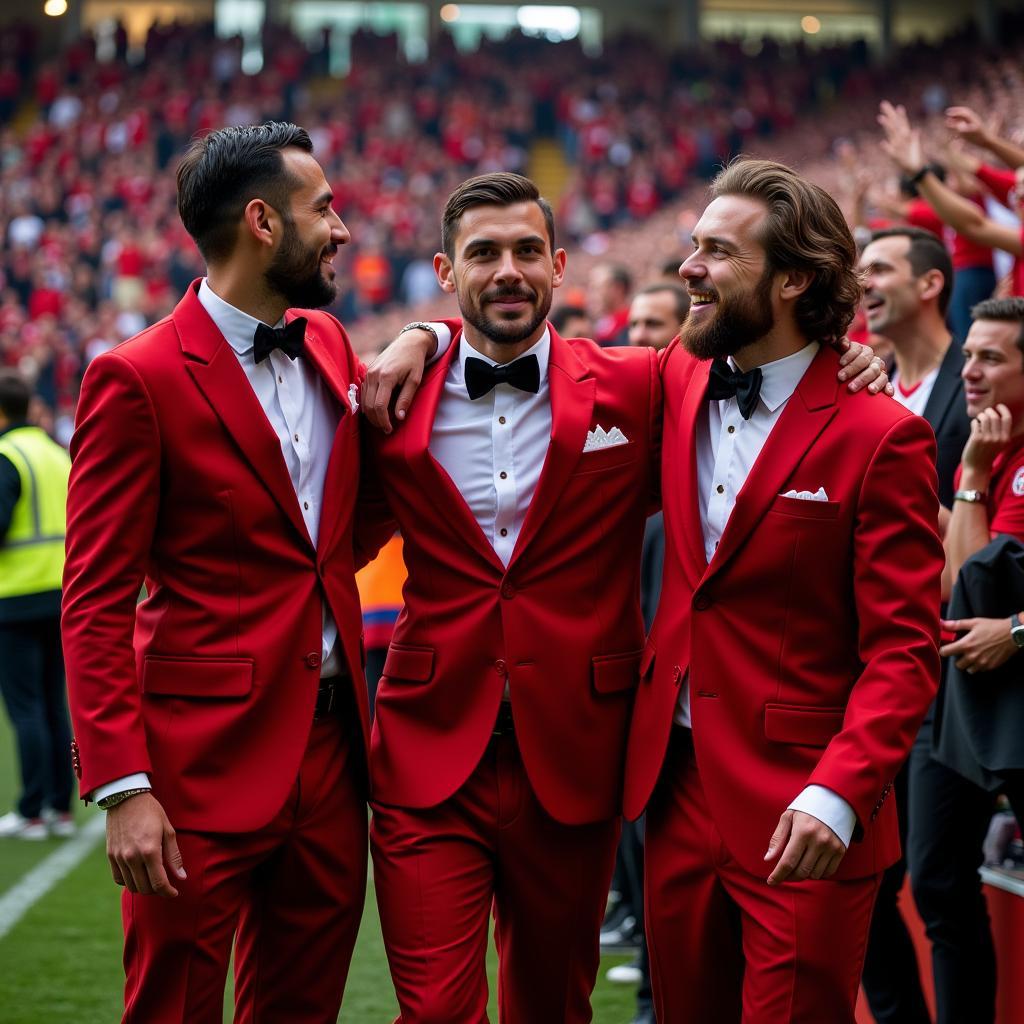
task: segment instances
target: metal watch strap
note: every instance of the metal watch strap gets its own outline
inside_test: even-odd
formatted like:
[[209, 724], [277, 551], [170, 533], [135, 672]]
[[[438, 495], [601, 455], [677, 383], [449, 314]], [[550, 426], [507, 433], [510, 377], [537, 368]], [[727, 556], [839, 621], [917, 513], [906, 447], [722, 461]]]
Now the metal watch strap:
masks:
[[402, 327], [398, 332], [398, 336], [408, 331], [417, 329], [426, 331], [432, 335], [437, 343], [438, 339], [437, 331], [427, 322], [410, 322]]
[[130, 798], [145, 793], [151, 792], [151, 787], [142, 787], [127, 790], [112, 794], [97, 801], [97, 806], [104, 810], [112, 809]]
[[1019, 613], [1013, 613], [1010, 617], [1010, 629], [1011, 637], [1015, 644], [1019, 648], [1024, 648], [1024, 623], [1022, 623]]
[[954, 500], [969, 503], [984, 503], [987, 499], [987, 493], [983, 491], [974, 489], [959, 489], [955, 491]]

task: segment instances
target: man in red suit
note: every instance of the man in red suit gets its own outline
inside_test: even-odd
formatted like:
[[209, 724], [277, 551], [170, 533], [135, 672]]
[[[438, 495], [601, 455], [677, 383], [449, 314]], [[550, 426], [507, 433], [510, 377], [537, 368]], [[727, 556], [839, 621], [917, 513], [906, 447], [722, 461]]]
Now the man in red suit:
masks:
[[851, 1023], [870, 916], [882, 871], [899, 856], [895, 806], [886, 797], [937, 685], [939, 583], [942, 565], [931, 429], [895, 403], [851, 395], [836, 386], [837, 357], [828, 342], [843, 335], [859, 301], [855, 244], [834, 201], [781, 164], [749, 160], [732, 165], [715, 181], [712, 200], [694, 231], [695, 251], [680, 268], [691, 295], [690, 314], [661, 366], [666, 399], [661, 473], [667, 544], [662, 597], [642, 664], [628, 750], [625, 807], [630, 818], [647, 806], [647, 921], [657, 1018], [663, 1024]]
[[464, 321], [435, 325], [456, 340], [426, 375], [405, 425], [390, 435], [368, 434], [372, 456], [363, 462], [371, 550], [393, 515], [402, 532], [409, 579], [378, 691], [371, 749], [374, 877], [386, 946], [404, 1023], [484, 1021], [487, 1002], [485, 951], [489, 912], [494, 905], [500, 966], [499, 1011], [505, 1024], [580, 1024], [591, 1019], [589, 1000], [599, 961], [599, 934], [618, 835], [625, 745], [643, 638], [638, 579], [644, 523], [656, 484], [661, 395], [656, 352], [638, 348], [602, 348], [587, 340], [564, 341], [545, 322], [553, 291], [562, 281], [566, 254], [555, 246], [552, 213], [531, 181], [514, 174], [492, 174], [464, 182], [448, 200], [435, 268], [443, 289], [457, 295]]
[[367, 699], [362, 673], [360, 612], [352, 564], [352, 521], [359, 465], [358, 388], [362, 372], [340, 324], [326, 313], [289, 308], [325, 306], [335, 296], [333, 258], [349, 239], [305, 130], [289, 124], [220, 129], [193, 143], [178, 170], [178, 211], [208, 264], [208, 277], [193, 284], [169, 317], [92, 363], [83, 383], [72, 450], [63, 617], [64, 645], [76, 739], [72, 755], [84, 795], [107, 808], [107, 848], [114, 880], [123, 887], [127, 1022], [221, 1022], [226, 969], [235, 938], [236, 1021], [334, 1022], [363, 906], [366, 865], [365, 752], [368, 745]]

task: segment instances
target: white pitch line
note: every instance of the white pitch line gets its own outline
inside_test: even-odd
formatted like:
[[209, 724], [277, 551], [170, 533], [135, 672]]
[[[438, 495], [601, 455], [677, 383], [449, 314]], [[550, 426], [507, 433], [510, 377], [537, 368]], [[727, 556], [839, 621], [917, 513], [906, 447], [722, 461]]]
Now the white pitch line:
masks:
[[28, 910], [83, 861], [104, 834], [105, 828], [105, 814], [96, 814], [89, 819], [76, 835], [32, 869], [10, 889], [0, 897], [0, 939], [7, 935]]

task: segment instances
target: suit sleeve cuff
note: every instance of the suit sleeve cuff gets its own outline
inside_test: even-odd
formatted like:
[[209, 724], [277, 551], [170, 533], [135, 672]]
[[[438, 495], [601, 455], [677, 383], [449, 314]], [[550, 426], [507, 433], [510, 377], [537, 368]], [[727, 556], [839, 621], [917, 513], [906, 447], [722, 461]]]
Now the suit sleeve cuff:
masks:
[[832, 830], [848, 849], [856, 824], [856, 815], [853, 809], [845, 800], [832, 790], [818, 785], [810, 785], [804, 789], [796, 799], [789, 805], [789, 809], [803, 812], [816, 818]]
[[436, 350], [431, 358], [427, 360], [426, 365], [431, 365], [441, 358], [446, 352], [451, 343], [451, 332], [445, 323], [431, 321], [430, 326], [434, 331], [437, 337], [437, 345]]
[[132, 789], [151, 788], [151, 783], [147, 773], [135, 773], [97, 787], [86, 799], [92, 802], [96, 802], [109, 796]]

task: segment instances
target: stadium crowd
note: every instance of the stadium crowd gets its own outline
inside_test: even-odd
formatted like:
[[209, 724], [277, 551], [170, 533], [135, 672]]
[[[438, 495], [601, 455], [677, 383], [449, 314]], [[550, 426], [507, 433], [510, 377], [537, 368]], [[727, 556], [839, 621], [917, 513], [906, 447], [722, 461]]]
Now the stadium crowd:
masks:
[[[406, 65], [394, 37], [355, 36], [352, 71], [340, 87], [326, 76], [326, 50], [310, 53], [296, 37], [278, 28], [264, 38], [264, 70], [242, 75], [240, 39], [216, 39], [210, 26], [153, 27], [141, 61], [130, 60], [123, 32], [112, 60], [97, 62], [94, 41], [83, 38], [50, 63], [36, 63], [32, 38], [12, 29], [0, 36], [0, 366], [15, 368], [35, 384], [34, 408], [0, 421], [0, 434], [29, 420], [68, 440], [83, 371], [94, 358], [163, 317], [205, 265], [177, 214], [173, 169], [191, 137], [226, 125], [278, 120], [306, 125], [352, 241], [340, 261], [338, 294], [331, 307], [367, 353], [386, 343], [406, 319], [434, 319], [452, 309], [434, 276], [438, 212], [458, 182], [478, 172], [528, 170], [531, 145], [538, 136], [557, 139], [571, 173], [555, 219], [573, 248], [571, 269], [550, 319], [564, 335], [595, 337], [605, 345], [666, 346], [689, 304], [673, 268], [689, 254], [707, 180], [730, 155], [748, 151], [788, 162], [839, 199], [860, 247], [867, 294], [851, 334], [887, 357], [898, 401], [929, 419], [939, 437], [940, 524], [954, 570], [982, 547], [977, 536], [1004, 533], [1024, 541], [1019, 437], [996, 412], [999, 401], [1024, 414], [1024, 372], [995, 385], [979, 362], [986, 341], [1013, 354], [1024, 326], [1024, 296], [1024, 246], [1020, 219], [1024, 158], [1024, 68], [1017, 56], [982, 60], [983, 44], [971, 34], [905, 48], [884, 69], [872, 65], [865, 46], [825, 49], [720, 43], [694, 54], [652, 62], [647, 40], [620, 38], [593, 59], [576, 46], [516, 37], [462, 54], [444, 39], [422, 65]], [[932, 763], [930, 716], [898, 787], [915, 897], [933, 946], [939, 1023], [993, 1019], [996, 983], [993, 948], [976, 870], [998, 791], [1012, 800], [985, 849], [989, 863], [1010, 862], [1020, 847], [1019, 772], [975, 772], [964, 749], [941, 751], [946, 775], [921, 782]], [[901, 861], [883, 883], [864, 980], [877, 1023], [928, 1021], [912, 951], [895, 909], [907, 867]], [[967, 673], [998, 671], [1017, 653], [1002, 629], [975, 624], [1007, 620], [984, 601], [966, 602], [946, 609], [946, 693], [960, 693]], [[604, 946], [641, 950], [643, 828], [624, 832], [615, 875], [616, 894], [601, 934]], [[362, 582], [372, 668], [380, 675], [400, 603], [401, 544], [394, 540], [384, 579]], [[644, 611], [656, 605], [664, 534], [654, 519], [645, 542]], [[616, 979], [642, 982], [637, 1021], [653, 1021], [645, 956]], [[949, 407], [947, 451], [930, 396], [942, 393]], [[955, 724], [973, 709], [947, 705], [934, 712]], [[1022, 26], [1009, 21], [1002, 42], [1012, 50]], [[950, 814], [956, 798], [950, 832], [923, 826]], [[957, 841], [953, 867], [934, 858]], [[64, 797], [55, 809], [66, 833], [70, 826]], [[995, 433], [979, 441], [971, 417]]]

